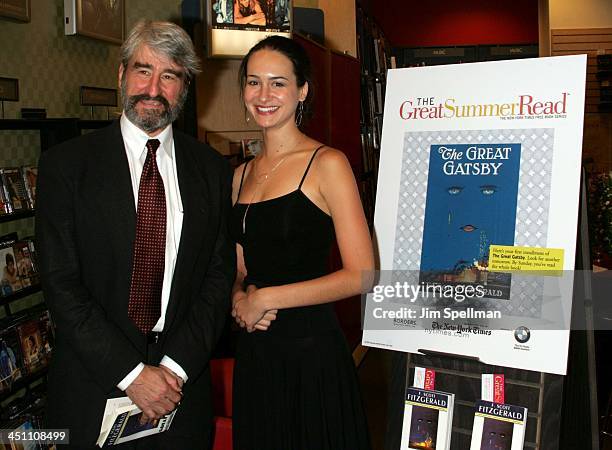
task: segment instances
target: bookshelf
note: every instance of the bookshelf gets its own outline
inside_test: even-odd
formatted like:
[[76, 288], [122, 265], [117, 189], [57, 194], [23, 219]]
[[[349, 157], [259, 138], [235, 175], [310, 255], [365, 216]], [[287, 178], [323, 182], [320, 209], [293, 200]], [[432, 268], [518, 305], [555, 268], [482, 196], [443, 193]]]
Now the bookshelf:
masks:
[[390, 47], [382, 31], [373, 19], [361, 8], [357, 9], [357, 23], [358, 57], [361, 62], [361, 112], [360, 129], [363, 165], [363, 171], [358, 180], [368, 224], [372, 227], [374, 215], [374, 203], [376, 196], [376, 188], [382, 129], [387, 68], [393, 68], [393, 60], [391, 56]]
[[[0, 320], [0, 356], [2, 360], [0, 386], [0, 428], [12, 428], [15, 422], [27, 417], [41, 415], [44, 402], [44, 387], [53, 339], [52, 327], [42, 296], [37, 274], [27, 277], [28, 284], [23, 283], [23, 287], [0, 297], [0, 306], [4, 314]], [[82, 120], [75, 118], [59, 118], [57, 119], [0, 119], [0, 138], [9, 138], [11, 133], [19, 133], [25, 130], [33, 131], [38, 134], [39, 143], [29, 156], [34, 160], [38, 153], [71, 138], [78, 136], [84, 131], [98, 128], [108, 125], [108, 120]], [[31, 208], [6, 214], [0, 215], [0, 221], [10, 233], [7, 237], [14, 234], [16, 243], [13, 248], [17, 248], [18, 238], [16, 231], [32, 233], [35, 210]], [[10, 151], [5, 148], [0, 155], [0, 167], [16, 164], [11, 159]], [[26, 340], [32, 340], [30, 347], [25, 346]], [[28, 257], [35, 260], [35, 256], [31, 252]], [[25, 355], [26, 348], [30, 349], [29, 355]]]

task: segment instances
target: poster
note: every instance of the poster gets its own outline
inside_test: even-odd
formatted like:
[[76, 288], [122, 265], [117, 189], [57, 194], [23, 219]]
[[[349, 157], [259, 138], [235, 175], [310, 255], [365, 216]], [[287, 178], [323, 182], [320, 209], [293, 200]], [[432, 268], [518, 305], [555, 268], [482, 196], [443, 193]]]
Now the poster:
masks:
[[208, 43], [207, 41], [208, 55], [212, 57], [241, 57], [247, 53], [249, 49], [262, 39], [274, 34], [291, 38], [292, 22], [292, 5], [291, 0], [207, 0]]
[[380, 261], [380, 277], [365, 301], [363, 345], [414, 353], [421, 350], [462, 355], [478, 359], [484, 363], [559, 374], [566, 373], [576, 241], [586, 69], [586, 55], [554, 57], [389, 70], [388, 74], [374, 226], [376, 244]]

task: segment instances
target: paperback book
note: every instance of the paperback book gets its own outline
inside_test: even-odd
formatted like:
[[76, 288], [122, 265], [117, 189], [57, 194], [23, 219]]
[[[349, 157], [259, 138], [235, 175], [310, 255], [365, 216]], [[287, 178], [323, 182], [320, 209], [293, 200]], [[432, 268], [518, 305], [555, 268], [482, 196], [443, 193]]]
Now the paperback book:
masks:
[[38, 172], [37, 166], [25, 166], [21, 168], [24, 184], [28, 197], [29, 207], [34, 210], [36, 203], [36, 187]]
[[23, 357], [24, 365], [28, 373], [33, 373], [47, 365], [47, 353], [40, 330], [38, 318], [32, 318], [16, 326], [20, 340], [22, 353]]
[[116, 398], [108, 399], [106, 404], [101, 427], [99, 437], [96, 443], [99, 447], [116, 445], [147, 436], [163, 432], [169, 429], [177, 409], [159, 419], [154, 421], [141, 424], [142, 411], [127, 397]]
[[10, 295], [22, 289], [23, 285], [22, 281], [19, 276], [16, 263], [16, 260], [13, 247], [14, 241], [10, 241], [0, 247], [0, 289], [3, 297], [4, 296]]
[[6, 196], [11, 206], [12, 212], [17, 212], [29, 209], [29, 203], [28, 194], [24, 182], [21, 169], [17, 167], [12, 167], [10, 168], [4, 168], [0, 170], [2, 177], [3, 184]]
[[441, 450], [450, 450], [454, 400], [454, 394], [412, 387], [408, 387], [406, 391], [404, 415], [402, 429], [401, 450], [415, 449], [424, 450], [436, 449]]
[[23, 361], [21, 353], [21, 348], [19, 339], [15, 327], [10, 327], [3, 330], [0, 336], [0, 393], [11, 389], [13, 382], [21, 378], [23, 374], [22, 368], [23, 366]]
[[507, 404], [503, 404], [482, 400], [477, 400], [475, 407], [475, 413], [470, 450], [523, 450], [525, 430], [527, 415], [527, 408]]
[[15, 258], [15, 260], [18, 276], [24, 288], [37, 284], [39, 281], [37, 272], [32, 259], [29, 242], [25, 240], [14, 243], [13, 247]]

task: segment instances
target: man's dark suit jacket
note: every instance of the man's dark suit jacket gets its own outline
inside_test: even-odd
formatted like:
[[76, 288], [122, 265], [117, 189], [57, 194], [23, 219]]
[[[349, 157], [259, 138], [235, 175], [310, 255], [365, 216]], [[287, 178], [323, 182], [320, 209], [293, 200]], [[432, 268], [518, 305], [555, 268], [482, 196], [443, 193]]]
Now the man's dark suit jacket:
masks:
[[[70, 428], [71, 443], [92, 446], [98, 436], [106, 399], [126, 395], [115, 387], [140, 361], [157, 365], [160, 359], [146, 361], [147, 341], [129, 319], [127, 313], [136, 225], [136, 211], [130, 175], [119, 123], [110, 126], [64, 143], [43, 153], [39, 165], [36, 233], [44, 296], [57, 327], [56, 342], [48, 379], [48, 403], [47, 426], [51, 428]], [[227, 162], [211, 148], [175, 130], [174, 139], [178, 180], [184, 211], [181, 237], [164, 328], [159, 344], [160, 354], [169, 356], [187, 372], [188, 380], [183, 389], [184, 396], [168, 434], [189, 436], [194, 444], [193, 448], [205, 448], [212, 418], [208, 362], [228, 312], [231, 287], [235, 276], [235, 247], [228, 235], [228, 218], [231, 206], [231, 172]]]

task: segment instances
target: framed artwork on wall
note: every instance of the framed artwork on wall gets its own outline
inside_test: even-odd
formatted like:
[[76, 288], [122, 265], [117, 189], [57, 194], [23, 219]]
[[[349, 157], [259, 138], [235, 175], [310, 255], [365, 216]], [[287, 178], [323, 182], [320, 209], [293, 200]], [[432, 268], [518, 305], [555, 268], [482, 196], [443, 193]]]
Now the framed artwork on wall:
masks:
[[238, 130], [236, 131], [210, 131], [206, 133], [206, 142], [221, 154], [226, 156], [233, 155], [238, 155], [242, 158], [253, 155], [251, 147], [256, 145], [263, 140], [263, 136], [260, 130]]
[[30, 0], [0, 0], [0, 16], [7, 17], [18, 20], [26, 22], [30, 22]]
[[19, 80], [14, 78], [0, 77], [0, 101], [19, 101]]
[[117, 44], [121, 44], [124, 40], [125, 18], [125, 0], [64, 0], [65, 24], [65, 35], [72, 35], [76, 34]]
[[117, 89], [102, 88], [86, 86], [80, 86], [80, 104], [83, 106], [117, 106]]

